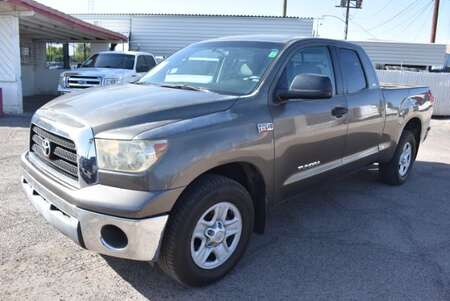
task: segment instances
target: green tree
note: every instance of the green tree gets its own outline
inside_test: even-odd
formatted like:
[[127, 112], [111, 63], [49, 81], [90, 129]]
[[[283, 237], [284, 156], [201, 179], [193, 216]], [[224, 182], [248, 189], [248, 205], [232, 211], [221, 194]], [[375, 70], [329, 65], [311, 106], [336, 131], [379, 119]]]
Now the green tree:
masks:
[[60, 45], [51, 44], [47, 44], [46, 51], [46, 56], [47, 62], [62, 62], [63, 60], [63, 51], [62, 44]]
[[91, 52], [90, 45], [89, 43], [76, 43], [75, 45], [74, 52], [72, 58], [72, 62], [79, 63], [81, 63], [86, 60], [89, 56]]

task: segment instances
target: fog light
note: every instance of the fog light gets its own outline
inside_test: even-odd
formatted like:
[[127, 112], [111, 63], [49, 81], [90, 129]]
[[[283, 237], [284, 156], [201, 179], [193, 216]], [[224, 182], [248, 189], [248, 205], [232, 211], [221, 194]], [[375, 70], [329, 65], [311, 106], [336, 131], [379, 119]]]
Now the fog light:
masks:
[[128, 243], [128, 239], [126, 235], [119, 227], [112, 225], [106, 225], [101, 228], [101, 238], [102, 242], [107, 248], [114, 249], [122, 249], [126, 247]]

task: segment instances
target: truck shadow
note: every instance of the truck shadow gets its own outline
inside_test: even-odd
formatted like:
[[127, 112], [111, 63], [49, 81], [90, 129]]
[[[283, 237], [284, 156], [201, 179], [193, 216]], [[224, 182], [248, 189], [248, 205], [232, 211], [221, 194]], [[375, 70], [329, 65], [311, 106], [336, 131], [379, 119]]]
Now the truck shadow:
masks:
[[0, 127], [7, 127], [11, 128], [15, 127], [22, 128], [29, 128], [31, 120], [32, 114], [24, 114], [22, 115], [4, 115], [0, 116]]
[[[450, 283], [450, 219], [449, 184], [450, 165], [442, 163], [417, 161], [411, 178], [405, 185], [398, 187], [387, 186], [377, 181], [377, 170], [373, 167], [354, 174], [339, 181], [333, 181], [307, 191], [300, 196], [274, 209], [269, 218], [266, 235], [254, 235], [245, 256], [233, 271], [221, 281], [208, 287], [192, 289], [183, 288], [166, 276], [155, 266], [144, 263], [105, 257], [106, 262], [126, 281], [148, 299], [162, 299], [227, 300], [240, 298], [263, 299], [300, 299], [313, 300], [410, 298], [418, 300], [445, 298], [448, 292], [444, 287]], [[436, 278], [441, 280], [442, 286], [438, 285]]]

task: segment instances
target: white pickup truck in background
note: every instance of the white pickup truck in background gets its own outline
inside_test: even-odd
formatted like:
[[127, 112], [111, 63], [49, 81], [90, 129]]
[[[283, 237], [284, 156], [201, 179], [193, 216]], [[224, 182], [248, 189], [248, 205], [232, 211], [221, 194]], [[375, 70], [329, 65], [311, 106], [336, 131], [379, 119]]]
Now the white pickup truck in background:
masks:
[[157, 64], [153, 55], [145, 52], [132, 52], [104, 51], [92, 55], [75, 70], [64, 71], [60, 76], [57, 89], [59, 93], [66, 93], [97, 86], [105, 86], [117, 84], [134, 82], [140, 78]]

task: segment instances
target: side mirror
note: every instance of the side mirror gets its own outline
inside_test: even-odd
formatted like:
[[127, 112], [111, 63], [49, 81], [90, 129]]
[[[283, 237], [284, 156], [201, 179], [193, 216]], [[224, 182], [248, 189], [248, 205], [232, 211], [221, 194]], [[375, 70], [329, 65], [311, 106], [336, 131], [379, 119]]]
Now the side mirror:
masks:
[[331, 98], [333, 94], [333, 88], [331, 80], [328, 76], [321, 75], [315, 74], [300, 74], [295, 77], [290, 86], [288, 90], [281, 90], [277, 92], [277, 99], [280, 103], [290, 99], [320, 99]]

